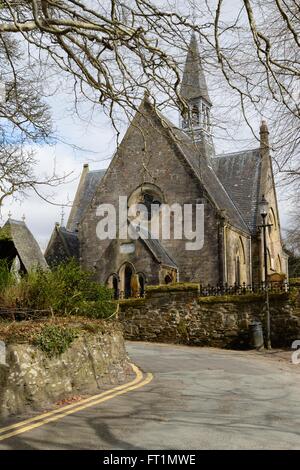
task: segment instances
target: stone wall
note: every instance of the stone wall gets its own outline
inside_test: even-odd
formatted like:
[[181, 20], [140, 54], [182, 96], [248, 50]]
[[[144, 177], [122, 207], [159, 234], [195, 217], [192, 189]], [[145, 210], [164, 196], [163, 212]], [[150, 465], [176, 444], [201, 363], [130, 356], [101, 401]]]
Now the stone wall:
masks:
[[[126, 300], [121, 302], [119, 319], [123, 323], [126, 338], [132, 340], [138, 340], [221, 347], [226, 348], [251, 348], [251, 336], [249, 332], [249, 325], [254, 320], [261, 320], [265, 325], [264, 301], [262, 296], [253, 294], [241, 296], [207, 297], [198, 298], [197, 290], [165, 290], [161, 287], [148, 292], [146, 299]], [[300, 337], [300, 311], [295, 304], [295, 300], [291, 300], [287, 294], [270, 294], [272, 345], [276, 347], [290, 347], [292, 341]]]
[[76, 339], [65, 353], [58, 357], [50, 358], [36, 347], [29, 344], [8, 344], [6, 357], [7, 365], [0, 365], [0, 413], [2, 418], [12, 414], [24, 412], [27, 408], [34, 409], [41, 409], [61, 399], [79, 394], [96, 393], [108, 386], [119, 383], [125, 380], [130, 372], [130, 367], [127, 359], [123, 336], [121, 330], [116, 332], [91, 334], [85, 335]]

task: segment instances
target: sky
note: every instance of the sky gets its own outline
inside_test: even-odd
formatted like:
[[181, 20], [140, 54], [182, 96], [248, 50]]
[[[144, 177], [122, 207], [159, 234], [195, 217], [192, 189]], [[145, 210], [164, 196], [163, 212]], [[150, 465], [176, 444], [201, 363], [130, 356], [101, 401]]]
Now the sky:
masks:
[[25, 197], [20, 197], [16, 200], [5, 201], [1, 214], [0, 225], [6, 222], [9, 212], [12, 218], [19, 220], [25, 215], [25, 221], [44, 251], [55, 223], [61, 222], [62, 212], [61, 204], [68, 205], [63, 208], [65, 223], [70, 210], [69, 206], [74, 197], [84, 162], [89, 164], [90, 170], [106, 168], [113, 153], [116, 145], [115, 136], [109, 119], [104, 115], [99, 106], [99, 113], [90, 125], [70, 114], [68, 103], [69, 96], [59, 93], [52, 101], [51, 106], [54, 125], [57, 129], [57, 133], [62, 141], [51, 145], [42, 145], [35, 148], [37, 164], [35, 173], [42, 179], [44, 175], [52, 175], [55, 167], [58, 175], [67, 175], [64, 183], [55, 188], [43, 187], [42, 193], [50, 203], [43, 200], [32, 191], [28, 192]]
[[[71, 117], [62, 104], [64, 100], [58, 96], [53, 105], [53, 119], [59, 129], [59, 133], [65, 141], [74, 144], [70, 145], [60, 142], [53, 145], [44, 145], [36, 149], [36, 155], [38, 162], [36, 173], [40, 175], [46, 174], [51, 175], [55, 164], [58, 175], [69, 174], [66, 178], [66, 182], [55, 188], [43, 188], [43, 193], [49, 200], [57, 205], [49, 204], [30, 191], [26, 197], [16, 201], [12, 200], [5, 202], [1, 215], [1, 225], [7, 220], [9, 211], [12, 218], [20, 220], [24, 215], [27, 224], [43, 250], [45, 250], [55, 223], [63, 220], [65, 224], [71, 207], [64, 207], [62, 212], [61, 204], [70, 204], [74, 197], [84, 162], [88, 163], [91, 170], [107, 168], [116, 146], [115, 134], [109, 120], [99, 108], [99, 113], [93, 123], [84, 123], [78, 119]], [[219, 152], [235, 150], [246, 147], [241, 138], [240, 144], [218, 141], [218, 148]], [[279, 202], [282, 218], [282, 226], [287, 221], [284, 211], [285, 203], [285, 198], [279, 193]], [[177, 122], [176, 116], [172, 112], [173, 122]], [[241, 128], [241, 136], [248, 131]], [[79, 149], [73, 146], [81, 147]]]
[[[54, 167], [59, 175], [68, 174], [67, 181], [56, 188], [44, 188], [43, 193], [52, 204], [41, 199], [32, 192], [28, 192], [25, 198], [5, 202], [0, 215], [0, 225], [4, 224], [10, 212], [12, 218], [21, 220], [24, 215], [26, 223], [41, 246], [42, 250], [45, 250], [55, 223], [63, 220], [65, 224], [71, 207], [64, 207], [62, 216], [61, 204], [70, 204], [74, 197], [82, 169], [83, 164], [88, 163], [91, 170], [107, 168], [116, 147], [115, 133], [109, 119], [103, 112], [100, 106], [94, 111], [92, 120], [85, 121], [74, 115], [72, 111], [72, 96], [66, 93], [63, 86], [56, 94], [48, 100], [51, 107], [53, 120], [59, 140], [55, 144], [49, 145], [41, 145], [35, 149], [37, 162], [36, 175], [52, 175]], [[225, 138], [227, 133], [220, 134], [215, 143], [218, 153], [235, 151], [247, 148], [254, 148], [259, 145], [252, 137], [248, 128], [242, 121], [240, 110], [236, 108], [232, 113], [239, 125], [231, 129], [231, 139]], [[219, 84], [207, 77], [210, 95], [214, 104], [214, 109], [221, 113], [224, 97], [219, 91]], [[287, 217], [285, 212], [286, 202], [283, 194], [280, 190], [278, 197], [283, 227], [287, 223]], [[167, 116], [177, 125], [178, 117], [174, 111], [170, 111]], [[257, 132], [260, 124], [260, 116], [254, 116], [252, 122]], [[230, 131], [231, 121], [226, 122], [226, 109], [224, 108], [224, 122]], [[82, 107], [83, 115], [89, 115]]]

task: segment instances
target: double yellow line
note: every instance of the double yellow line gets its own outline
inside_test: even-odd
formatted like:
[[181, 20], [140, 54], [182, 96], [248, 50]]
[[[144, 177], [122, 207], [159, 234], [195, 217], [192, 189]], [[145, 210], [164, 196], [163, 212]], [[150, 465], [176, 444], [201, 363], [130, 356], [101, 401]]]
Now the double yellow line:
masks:
[[42, 414], [6, 427], [0, 428], [0, 442], [11, 437], [27, 432], [44, 425], [61, 419], [69, 415], [85, 409], [94, 406], [121, 395], [142, 387], [146, 385], [152, 381], [153, 377], [152, 373], [147, 373], [144, 379], [143, 373], [134, 364], [130, 364], [136, 376], [134, 380], [122, 385], [80, 401]]

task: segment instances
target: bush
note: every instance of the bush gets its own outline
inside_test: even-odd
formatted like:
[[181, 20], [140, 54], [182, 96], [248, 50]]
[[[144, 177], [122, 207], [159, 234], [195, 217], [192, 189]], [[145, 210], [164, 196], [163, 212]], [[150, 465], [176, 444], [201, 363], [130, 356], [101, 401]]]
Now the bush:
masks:
[[75, 329], [68, 327], [64, 327], [56, 325], [48, 325], [37, 335], [33, 342], [33, 344], [40, 348], [48, 357], [53, 357], [59, 355], [63, 353], [69, 348], [71, 344], [78, 335], [77, 331]]
[[20, 306], [24, 308], [30, 308], [38, 310], [51, 309], [54, 313], [67, 315], [76, 314], [84, 315], [96, 318], [104, 318], [111, 315], [115, 309], [115, 304], [112, 300], [112, 290], [92, 280], [92, 276], [90, 272], [83, 271], [75, 260], [71, 260], [48, 271], [38, 269], [23, 276], [18, 283], [16, 282], [12, 285], [8, 285], [0, 295], [2, 304], [9, 307], [13, 307]]
[[12, 273], [10, 271], [7, 261], [3, 259], [0, 259], [0, 292], [12, 285], [14, 281], [14, 277]]

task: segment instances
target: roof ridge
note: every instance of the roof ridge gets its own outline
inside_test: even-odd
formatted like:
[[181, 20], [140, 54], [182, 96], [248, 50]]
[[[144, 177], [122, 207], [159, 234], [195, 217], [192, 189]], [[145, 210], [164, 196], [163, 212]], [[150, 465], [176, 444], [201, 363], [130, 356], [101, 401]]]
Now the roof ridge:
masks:
[[104, 172], [108, 169], [106, 168], [103, 169], [89, 170], [88, 174], [92, 173], [103, 172]]
[[6, 222], [4, 223], [6, 224], [11, 222], [24, 225], [25, 226], [28, 228], [25, 222], [26, 221], [16, 219], [8, 218]]
[[[183, 156], [189, 165], [192, 169], [195, 175], [202, 184], [204, 183], [201, 180], [200, 176], [194, 167], [194, 166], [190, 160], [185, 154], [183, 150], [174, 135], [173, 136], [172, 128], [170, 128], [169, 123], [170, 121], [166, 118], [158, 110], [157, 113], [168, 125], [168, 130], [173, 140]], [[243, 217], [226, 190], [212, 166], [206, 165], [214, 174], [216, 179], [219, 184], [223, 189], [234, 209], [235, 209], [245, 228], [249, 231], [249, 228]], [[181, 132], [189, 140], [192, 145], [194, 143], [190, 136], [185, 133], [181, 128], [175, 128]], [[216, 206], [218, 207], [217, 203], [210, 194]]]
[[243, 150], [221, 154], [216, 154], [214, 158], [219, 158], [231, 156], [249, 152], [253, 152], [258, 151], [261, 149], [258, 147], [254, 148], [250, 148]]

